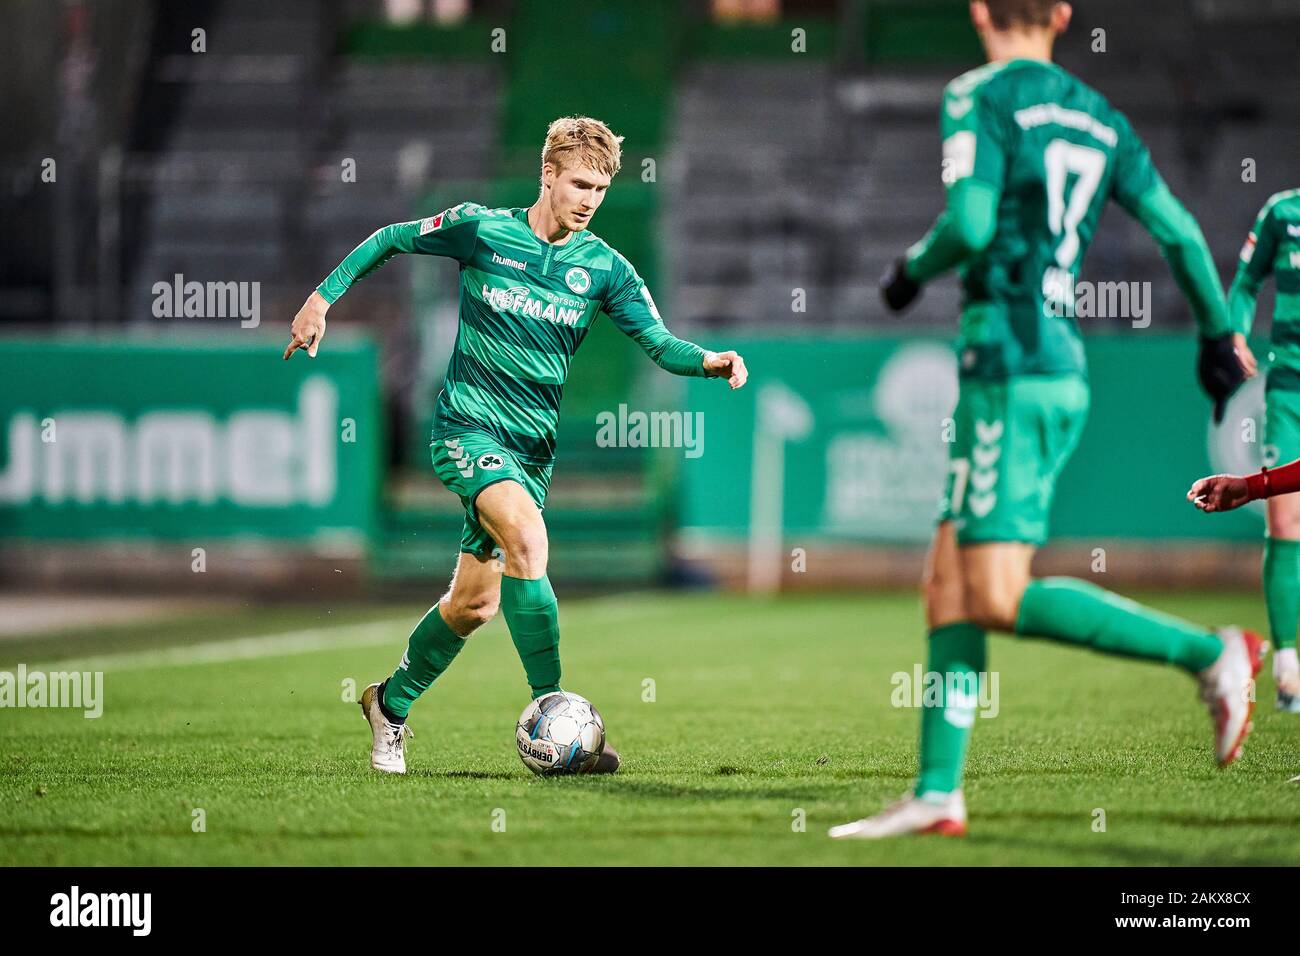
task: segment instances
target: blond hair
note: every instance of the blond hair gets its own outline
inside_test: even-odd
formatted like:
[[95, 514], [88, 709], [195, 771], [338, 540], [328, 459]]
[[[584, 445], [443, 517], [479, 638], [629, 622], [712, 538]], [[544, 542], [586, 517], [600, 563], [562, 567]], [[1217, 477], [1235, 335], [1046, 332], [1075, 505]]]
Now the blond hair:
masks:
[[555, 120], [549, 125], [541, 156], [543, 165], [549, 163], [558, 171], [572, 165], [582, 165], [612, 177], [617, 173], [621, 165], [621, 150], [622, 136], [616, 136], [604, 122], [593, 118], [580, 116], [567, 116]]

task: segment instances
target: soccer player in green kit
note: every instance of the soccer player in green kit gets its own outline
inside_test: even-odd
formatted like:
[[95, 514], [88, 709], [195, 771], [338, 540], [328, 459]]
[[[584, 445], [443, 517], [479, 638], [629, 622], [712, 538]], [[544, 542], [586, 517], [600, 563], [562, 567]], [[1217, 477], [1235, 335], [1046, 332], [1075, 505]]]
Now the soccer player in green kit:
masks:
[[888, 307], [901, 311], [919, 294], [921, 283], [960, 265], [964, 292], [958, 345], [960, 385], [948, 482], [923, 586], [929, 635], [928, 670], [944, 676], [940, 705], [922, 708], [919, 775], [912, 792], [874, 817], [835, 827], [831, 837], [872, 839], [912, 833], [964, 834], [968, 824], [961, 779], [986, 657], [986, 630], [1038, 637], [1116, 655], [1175, 664], [1196, 678], [1214, 720], [1216, 758], [1224, 766], [1239, 756], [1253, 707], [1247, 690], [1260, 665], [1261, 640], [1232, 626], [1215, 632], [1139, 605], [1079, 579], [1030, 577], [1032, 553], [1043, 543], [1055, 480], [1079, 440], [1089, 404], [1083, 345], [1070, 311], [1077, 273], [1105, 203], [1112, 198], [1154, 236], [1191, 305], [1201, 333], [1201, 376], [1221, 415], [1222, 403], [1254, 364], [1242, 336], [1231, 335], [1222, 288], [1197, 223], [1170, 193], [1127, 120], [1100, 95], [1050, 61], [1054, 38], [1067, 27], [1072, 8], [1051, 0], [976, 0], [969, 8], [990, 63], [953, 80], [945, 91], [941, 114], [947, 204], [933, 229], [896, 264], [881, 288]]
[[[559, 628], [556, 597], [547, 576], [548, 539], [542, 513], [554, 461], [559, 402], [571, 359], [602, 310], [662, 368], [676, 375], [722, 378], [735, 390], [748, 379], [743, 359], [735, 351], [713, 352], [673, 336], [664, 326], [648, 289], [628, 261], [587, 228], [621, 163], [621, 140], [603, 122], [585, 117], [564, 117], [550, 124], [543, 149], [540, 196], [530, 208], [491, 209], [467, 202], [425, 219], [382, 227], [349, 254], [308, 299], [294, 320], [285, 359], [300, 348], [314, 358], [326, 329], [326, 310], [354, 283], [400, 252], [447, 256], [460, 262], [459, 330], [445, 383], [438, 398], [431, 447], [435, 473], [463, 504], [466, 519], [451, 588], [415, 627], [399, 665], [388, 679], [365, 688], [360, 704], [372, 730], [371, 767], [385, 772], [405, 773], [405, 723], [411, 705], [454, 660], [471, 632], [502, 610], [534, 698], [560, 689]], [[609, 744], [590, 772], [611, 773], [619, 767], [620, 757]], [[499, 547], [505, 570], [492, 552]]]
[[[1276, 193], [1265, 204], [1243, 246], [1228, 298], [1229, 317], [1235, 330], [1248, 335], [1254, 320], [1258, 292], [1270, 272], [1275, 276], [1276, 294], [1271, 338], [1272, 360], [1267, 377], [1264, 440], [1264, 466], [1300, 459], [1300, 189]], [[1296, 640], [1300, 608], [1300, 493], [1267, 496], [1267, 535], [1261, 572], [1274, 653], [1273, 662], [1277, 709], [1300, 714], [1300, 664], [1297, 660]]]

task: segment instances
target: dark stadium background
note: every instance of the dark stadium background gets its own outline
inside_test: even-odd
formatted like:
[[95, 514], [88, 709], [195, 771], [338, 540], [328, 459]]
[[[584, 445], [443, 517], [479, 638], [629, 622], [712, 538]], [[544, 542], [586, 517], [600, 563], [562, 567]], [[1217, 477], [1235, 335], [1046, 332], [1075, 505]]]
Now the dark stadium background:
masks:
[[[838, 506], [818, 482], [843, 460], [836, 436], [879, 434], [889, 397], [869, 391], [883, 362], [910, 343], [942, 345], [955, 331], [957, 281], [938, 281], [904, 319], [885, 315], [874, 286], [885, 265], [926, 230], [941, 205], [937, 109], [943, 83], [982, 60], [963, 2], [845, 0], [693, 3], [409, 2], [4, 0], [0, 50], [5, 116], [0, 151], [0, 361], [5, 421], [113, 407], [129, 430], [149, 410], [182, 408], [220, 420], [243, 407], [291, 407], [307, 360], [279, 363], [289, 319], [322, 276], [376, 226], [430, 214], [461, 200], [525, 205], [535, 197], [539, 146], [548, 120], [569, 112], [600, 116], [626, 137], [624, 167], [593, 228], [631, 258], [652, 287], [668, 325], [681, 336], [753, 353], [751, 389], [733, 404], [661, 374], [606, 323], [589, 337], [566, 390], [559, 461], [549, 508], [554, 578], [569, 592], [683, 584], [757, 587], [911, 585], [929, 527], [931, 487], [895, 508], [888, 488], [848, 486]], [[435, 595], [449, 574], [460, 516], [427, 467], [427, 420], [454, 331], [454, 267], [403, 256], [360, 285], [333, 309], [319, 367], [358, 403], [356, 445], [341, 447], [333, 506], [153, 500], [100, 486], [98, 451], [65, 462], [64, 493], [0, 498], [0, 573], [14, 615], [84, 594], [152, 595]], [[1295, 49], [1300, 3], [1259, 0], [1136, 3], [1082, 0], [1057, 57], [1129, 114], [1176, 193], [1199, 218], [1225, 281], [1256, 211], [1270, 192], [1295, 185], [1300, 132]], [[1218, 464], [1191, 373], [1192, 321], [1153, 242], [1113, 209], [1093, 245], [1085, 277], [1152, 283], [1152, 327], [1112, 318], [1087, 321], [1100, 416], [1062, 484], [1057, 544], [1042, 565], [1076, 567], [1104, 548], [1115, 580], [1186, 585], [1228, 567], [1247, 584], [1262, 523], [1257, 513], [1200, 525], [1177, 495], [1204, 467]], [[706, 452], [696, 461], [676, 450], [598, 447], [596, 415], [629, 409], [706, 410]], [[754, 459], [755, 404], [763, 382], [778, 378], [814, 413], [816, 436], [789, 435], [775, 511], [752, 490], [772, 461]], [[180, 273], [187, 281], [259, 284], [261, 319], [156, 317], [154, 286]], [[917, 377], [928, 352], [903, 380], [892, 426], [937, 423], [952, 386]], [[915, 455], [895, 439], [896, 479], [943, 469], [932, 442]], [[94, 470], [83, 502], [69, 473]], [[1257, 332], [1267, 334], [1271, 292], [1264, 293]], [[11, 443], [0, 440], [0, 466], [14, 470]], [[1158, 486], [1134, 501], [1129, 484]], [[850, 406], [875, 407], [856, 424]]]
[[[956, 396], [957, 279], [935, 281], [902, 317], [881, 306], [876, 281], [942, 209], [939, 103], [945, 83], [984, 61], [963, 0], [513, 0], [0, 0], [0, 867], [69, 867], [30, 905], [40, 874], [13, 872], [24, 893], [0, 893], [0, 926], [47, 925], [51, 893], [141, 886], [108, 866], [183, 866], [239, 881], [207, 894], [190, 873], [159, 878], [158, 925], [210, 909], [239, 933], [262, 904], [280, 925], [341, 931], [343, 920], [283, 919], [318, 884], [294, 876], [265, 893], [247, 866], [560, 865], [1134, 867], [1113, 878], [1134, 892], [1243, 889], [1242, 868], [1297, 860], [1295, 716], [1275, 710], [1272, 667], [1264, 665], [1248, 750], [1230, 769], [1214, 768], [1210, 719], [1182, 672], [1026, 639], [990, 638], [993, 704], [977, 720], [965, 781], [972, 826], [967, 840], [839, 841], [826, 830], [889, 805], [916, 775], [918, 696], [927, 646], [917, 583], [948, 462], [944, 435]], [[503, 617], [486, 624], [412, 713], [407, 776], [374, 773], [357, 695], [396, 666], [410, 631], [447, 587], [461, 530], [460, 506], [429, 468], [429, 415], [456, 332], [455, 263], [400, 255], [334, 304], [318, 358], [281, 359], [293, 314], [338, 260], [379, 226], [433, 215], [455, 203], [531, 204], [547, 123], [564, 114], [593, 114], [625, 136], [623, 166], [592, 226], [636, 265], [675, 334], [747, 358], [747, 387], [668, 376], [601, 318], [571, 367], [546, 518], [563, 639], [563, 688], [597, 703], [624, 763], [616, 775], [539, 779], [520, 763], [514, 730], [529, 690]], [[1080, 278], [1141, 294], [1144, 307], [1082, 318], [1093, 394], [1088, 427], [1056, 490], [1051, 541], [1034, 570], [1085, 579], [1197, 623], [1267, 629], [1259, 578], [1263, 510], [1203, 516], [1183, 499], [1194, 477], [1259, 464], [1263, 379], [1242, 388], [1218, 429], [1195, 382], [1195, 325], [1153, 241], [1113, 206], [1105, 214]], [[1056, 58], [1128, 114], [1175, 193], [1200, 221], [1225, 285], [1258, 210], [1272, 193], [1300, 185], [1300, 0], [1080, 0]], [[1056, 871], [1028, 896], [1001, 874], [947, 894], [890, 874], [885, 900], [972, 918], [1012, 934], [1029, 912], [1071, 932], [1136, 913], [1100, 882], [1080, 891]], [[628, 424], [656, 415], [704, 444], [637, 445]], [[602, 878], [594, 912], [621, 930], [632, 895]], [[50, 687], [100, 688], [96, 701], [11, 702], [46, 679]], [[424, 916], [391, 892], [359, 916], [399, 925]], [[1272, 283], [1262, 294], [1252, 347], [1267, 362]], [[1261, 878], [1259, 906], [1286, 899], [1289, 882]]]

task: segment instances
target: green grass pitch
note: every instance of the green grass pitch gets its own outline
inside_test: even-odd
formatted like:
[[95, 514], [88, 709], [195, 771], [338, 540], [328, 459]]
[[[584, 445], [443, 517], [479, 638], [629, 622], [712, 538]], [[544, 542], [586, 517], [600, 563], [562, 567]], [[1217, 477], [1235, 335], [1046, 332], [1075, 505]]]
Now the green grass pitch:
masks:
[[[991, 637], [990, 668], [1000, 673], [1000, 714], [977, 721], [966, 786], [972, 833], [965, 841], [928, 837], [874, 844], [830, 841], [826, 827], [873, 812], [908, 788], [916, 761], [917, 711], [891, 706], [891, 676], [923, 659], [920, 611], [915, 595], [864, 593], [754, 600], [736, 596], [646, 594], [561, 603], [566, 687], [595, 701], [626, 763], [614, 778], [534, 778], [514, 753], [513, 725], [527, 698], [520, 665], [500, 619], [475, 635], [457, 663], [413, 709], [408, 776], [383, 776], [368, 770], [368, 731], [356, 704], [343, 701], [345, 680], [360, 688], [391, 670], [420, 606], [256, 609], [112, 632], [0, 643], [0, 670], [99, 649], [106, 701], [99, 720], [66, 710], [0, 710], [0, 864], [19, 864], [778, 864], [1074, 864], [1284, 864], [1300, 860], [1300, 784], [1300, 718], [1274, 712], [1268, 666], [1260, 681], [1256, 728], [1241, 762], [1223, 772], [1212, 764], [1210, 723], [1191, 680], [1176, 670], [1000, 636]], [[1156, 605], [1198, 620], [1263, 625], [1263, 607], [1251, 595], [1151, 595]], [[230, 639], [284, 633], [270, 645]], [[206, 831], [194, 833], [195, 809], [202, 809]]]

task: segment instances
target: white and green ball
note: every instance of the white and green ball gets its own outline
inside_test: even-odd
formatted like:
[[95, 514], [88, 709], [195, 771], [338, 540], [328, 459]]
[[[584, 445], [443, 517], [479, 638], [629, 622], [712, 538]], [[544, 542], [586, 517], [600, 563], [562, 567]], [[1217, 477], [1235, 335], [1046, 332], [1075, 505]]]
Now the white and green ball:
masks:
[[539, 775], [549, 776], [584, 772], [594, 765], [605, 747], [605, 732], [603, 718], [591, 703], [579, 695], [562, 691], [544, 695], [534, 700], [525, 708], [518, 721], [516, 736], [519, 753], [524, 765]]

